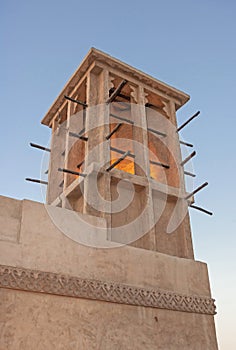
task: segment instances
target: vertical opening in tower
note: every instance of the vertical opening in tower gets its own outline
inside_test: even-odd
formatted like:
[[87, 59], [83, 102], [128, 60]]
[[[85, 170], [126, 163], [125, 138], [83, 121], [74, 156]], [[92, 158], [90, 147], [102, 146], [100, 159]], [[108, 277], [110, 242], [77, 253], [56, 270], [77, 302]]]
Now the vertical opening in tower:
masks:
[[168, 150], [163, 141], [167, 136], [167, 132], [165, 129], [165, 120], [168, 116], [164, 109], [165, 105], [162, 99], [157, 95], [149, 91], [146, 91], [148, 96], [148, 103], [146, 103], [146, 114], [148, 137], [149, 160], [150, 164], [150, 176], [159, 182], [166, 183], [167, 181], [167, 172], [169, 171], [168, 164], [169, 159], [168, 154]]
[[[120, 158], [128, 151], [132, 154], [128, 156], [116, 165], [115, 168], [135, 175], [134, 156], [134, 148], [133, 141], [134, 137], [133, 132], [133, 126], [134, 122], [131, 114], [130, 97], [130, 93], [131, 91], [129, 85], [126, 85], [118, 95], [115, 100], [110, 105], [110, 132], [116, 130], [110, 139], [110, 163], [113, 164]], [[114, 87], [110, 89], [110, 94], [114, 91], [117, 86], [121, 83], [122, 79], [115, 76], [111, 78]]]
[[[76, 103], [71, 103], [71, 110], [68, 112], [67, 121], [68, 138], [67, 145], [67, 151], [65, 163], [65, 167], [73, 171], [82, 173], [84, 168], [85, 148], [85, 140], [78, 137], [86, 137], [85, 129], [86, 121], [86, 109], [83, 105]], [[86, 78], [75, 91], [72, 95], [73, 99], [86, 103]], [[67, 187], [79, 176], [74, 174], [64, 174], [65, 182], [65, 187]]]

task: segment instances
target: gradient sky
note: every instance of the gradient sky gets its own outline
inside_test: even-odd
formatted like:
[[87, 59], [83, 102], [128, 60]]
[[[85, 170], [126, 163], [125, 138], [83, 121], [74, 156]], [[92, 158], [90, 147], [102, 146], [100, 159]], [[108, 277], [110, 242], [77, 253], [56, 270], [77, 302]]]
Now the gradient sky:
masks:
[[1, 136], [0, 140], [1, 164], [0, 194], [8, 196], [42, 201], [40, 186], [25, 182], [24, 177], [40, 178], [40, 166], [42, 153], [27, 146], [30, 141], [46, 145], [49, 140], [49, 130], [39, 123], [69, 78], [78, 66], [91, 46], [98, 48], [153, 76], [190, 94], [192, 100], [177, 113], [179, 125], [199, 109], [202, 115], [183, 130], [182, 135], [186, 141], [193, 142], [198, 155], [194, 159], [194, 169], [198, 176], [195, 181], [196, 186], [207, 180], [210, 185], [196, 196], [197, 204], [215, 212], [213, 218], [191, 209], [191, 217], [195, 255], [197, 260], [208, 262], [212, 293], [217, 305], [216, 325], [220, 350], [236, 350], [235, 324], [236, 304], [236, 260], [235, 256], [236, 240], [235, 184], [236, 95], [236, 2], [232, 0], [180, 0], [112, 1], [40, 0], [1, 0], [0, 4], [1, 60], [0, 71], [1, 97]]

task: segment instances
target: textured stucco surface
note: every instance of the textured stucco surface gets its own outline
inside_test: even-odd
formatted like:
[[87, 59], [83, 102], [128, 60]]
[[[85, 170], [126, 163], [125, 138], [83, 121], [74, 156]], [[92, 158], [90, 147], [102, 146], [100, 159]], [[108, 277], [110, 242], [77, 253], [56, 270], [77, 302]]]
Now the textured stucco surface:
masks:
[[[213, 316], [209, 315], [157, 309], [147, 307], [135, 306], [60, 296], [28, 292], [1, 288], [0, 293], [1, 306], [0, 319], [1, 331], [0, 350], [65, 349], [100, 349], [104, 350], [117, 349], [127, 349], [206, 350], [217, 349]], [[1, 236], [0, 247], [0, 264], [65, 274], [87, 278], [127, 284], [142, 287], [157, 288], [190, 295], [210, 296], [209, 282], [206, 264], [189, 259], [178, 258], [155, 252], [128, 246], [112, 249], [97, 249], [81, 245], [67, 237], [53, 224], [43, 204], [26, 200], [22, 201], [9, 200], [5, 197], [0, 197], [0, 204], [5, 210], [4, 215], [10, 220], [5, 220], [5, 233]], [[17, 225], [8, 224], [12, 217], [17, 221]], [[8, 237], [16, 237], [10, 241]], [[9, 211], [6, 207], [10, 206]]]
[[[182, 293], [199, 295], [210, 296], [209, 282], [207, 268], [206, 264], [189, 259], [179, 258], [155, 252], [128, 246], [110, 249], [98, 249], [81, 245], [64, 235], [52, 222], [43, 204], [31, 201], [24, 200], [22, 204], [22, 214], [20, 214], [18, 219], [20, 223], [19, 241], [14, 243], [7, 240], [0, 241], [0, 264], [14, 266], [36, 269], [44, 271], [55, 272], [88, 278], [105, 280], [131, 284], [146, 287], [160, 288]], [[0, 201], [4, 202], [6, 197], [1, 197]], [[58, 210], [65, 211], [69, 211], [65, 209], [58, 208]], [[5, 228], [10, 232], [11, 226]], [[21, 201], [14, 200], [17, 204]]]
[[46, 349], [81, 350], [87, 349], [92, 350], [119, 350], [123, 349], [132, 350], [154, 349], [165, 350], [213, 350], [218, 349], [215, 340], [211, 336], [214, 332], [213, 316], [160, 310], [101, 302], [41, 294], [1, 289], [1, 307], [2, 311], [0, 315], [1, 331], [0, 350], [42, 350]]

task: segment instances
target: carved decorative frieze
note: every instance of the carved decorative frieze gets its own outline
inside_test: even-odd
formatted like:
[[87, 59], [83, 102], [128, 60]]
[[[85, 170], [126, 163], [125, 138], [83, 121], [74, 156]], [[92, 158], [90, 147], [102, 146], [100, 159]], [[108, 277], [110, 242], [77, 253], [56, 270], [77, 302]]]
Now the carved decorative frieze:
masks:
[[129, 85], [130, 87], [131, 92], [130, 94], [132, 97], [135, 103], [138, 103], [138, 92], [137, 88], [131, 85]]
[[169, 111], [169, 103], [165, 101], [163, 101], [164, 107], [163, 106], [163, 111], [166, 115], [169, 119], [170, 112]]
[[109, 90], [115, 87], [114, 84], [114, 82], [115, 78], [113, 76], [109, 76]]
[[144, 92], [144, 96], [145, 104], [148, 103], [149, 103], [148, 96], [150, 95], [146, 92]]
[[107, 60], [104, 56], [95, 54], [93, 56], [96, 61], [106, 65], [107, 66], [111, 67], [111, 68], [120, 72], [126, 75], [130, 75], [132, 69], [132, 78], [136, 79], [142, 83], [154, 89], [159, 90], [167, 99], [172, 98], [174, 98], [181, 106], [182, 102], [181, 99], [178, 95], [179, 92], [171, 91], [169, 86], [165, 86], [162, 82], [155, 79], [151, 77], [140, 71], [134, 70], [133, 67], [127, 65], [122, 63], [123, 62], [117, 62], [111, 59], [112, 60]]
[[105, 281], [93, 280], [65, 275], [57, 273], [47, 272], [15, 267], [0, 265], [0, 287], [25, 291], [44, 293], [72, 297], [91, 299], [116, 303], [158, 308], [186, 312], [206, 314], [215, 315], [215, 309], [214, 300], [208, 297], [192, 295], [185, 295], [163, 290], [138, 287], [119, 283], [114, 283]]

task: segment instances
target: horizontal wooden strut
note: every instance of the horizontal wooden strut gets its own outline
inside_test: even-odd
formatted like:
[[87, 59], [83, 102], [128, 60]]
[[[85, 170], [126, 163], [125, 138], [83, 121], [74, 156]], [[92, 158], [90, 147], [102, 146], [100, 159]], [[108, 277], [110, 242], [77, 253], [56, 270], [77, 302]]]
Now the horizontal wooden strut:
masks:
[[[121, 117], [112, 113], [110, 113], [110, 116], [114, 118], [128, 123], [129, 124], [134, 125], [134, 121], [131, 120], [123, 117]], [[165, 137], [168, 135], [162, 132], [148, 127], [147, 130], [154, 133], [159, 135]]]
[[118, 116], [112, 113], [110, 113], [110, 116], [117, 119], [128, 123], [132, 125], [134, 124], [134, 121], [131, 120], [123, 117]]
[[186, 171], [184, 171], [184, 174], [192, 177], [196, 177], [196, 175], [190, 172]]
[[39, 149], [44, 151], [51, 152], [51, 149], [45, 147], [34, 143], [30, 143], [30, 145], [31, 147]]
[[122, 157], [121, 157], [107, 168], [106, 171], [110, 171], [111, 170], [122, 161], [128, 156], [129, 156], [130, 152], [131, 151], [128, 151], [124, 153]]
[[41, 184], [48, 185], [48, 182], [46, 181], [41, 180], [37, 179], [29, 178], [25, 178], [26, 181], [28, 181]]
[[[121, 154], [125, 154], [125, 151], [122, 150], [114, 147], [112, 146], [111, 145], [110, 150]], [[135, 155], [130, 152], [128, 156], [132, 158], [135, 158]]]
[[122, 89], [127, 83], [128, 81], [124, 79], [118, 86], [112, 94], [107, 100], [106, 103], [108, 104], [112, 102], [120, 93]]
[[186, 200], [193, 196], [195, 194], [208, 185], [208, 182], [206, 182], [204, 183], [192, 192], [185, 197]]
[[194, 209], [198, 210], [205, 213], [209, 215], [213, 215], [213, 213], [201, 207], [196, 206], [191, 204], [191, 205], [188, 206]]
[[181, 166], [183, 166], [192, 158], [196, 155], [196, 151], [193, 152], [180, 163]]
[[[130, 101], [131, 100], [130, 96], [120, 93], [116, 96], [119, 97], [127, 101]], [[116, 89], [115, 88], [112, 88], [108, 91], [112, 94]], [[118, 100], [116, 102], [121, 104], [124, 102], [122, 101], [118, 101]]]
[[81, 105], [85, 107], [89, 107], [88, 106], [86, 103], [79, 100], [74, 99], [68, 96], [64, 95], [64, 98], [68, 100]]
[[69, 136], [72, 136], [80, 139], [84, 141], [88, 141], [88, 137], [86, 137], [82, 135], [79, 134], [81, 133], [77, 134], [72, 132], [69, 132]]
[[150, 163], [154, 165], [160, 166], [164, 168], [168, 169], [171, 167], [168, 165], [163, 163], [150, 160]]
[[123, 124], [122, 123], [118, 123], [120, 124], [117, 124], [113, 130], [106, 136], [106, 139], [109, 140], [115, 132], [117, 132]]
[[168, 136], [164, 133], [159, 131], [148, 127], [147, 130], [154, 133], [164, 137]]
[[[150, 160], [150, 162], [151, 164], [160, 166], [165, 168], [168, 169], [170, 168], [170, 166], [166, 164], [160, 163], [162, 162], [157, 162]], [[125, 151], [122, 150], [111, 146], [110, 149], [110, 150], [121, 154], [125, 154]], [[135, 158], [135, 155], [130, 152], [128, 156], [134, 158]]]
[[188, 124], [195, 118], [200, 114], [200, 111], [197, 112], [185, 122], [179, 127], [177, 128], [176, 132], [178, 132], [182, 129]]
[[181, 142], [179, 143], [189, 147], [193, 147], [193, 144], [185, 142], [181, 140], [178, 142]]
[[71, 170], [70, 169], [58, 168], [58, 171], [71, 174], [74, 175], [83, 176], [81, 177], [86, 177], [87, 175], [82, 173]]

